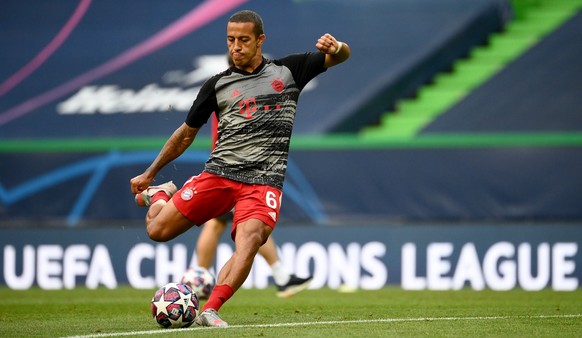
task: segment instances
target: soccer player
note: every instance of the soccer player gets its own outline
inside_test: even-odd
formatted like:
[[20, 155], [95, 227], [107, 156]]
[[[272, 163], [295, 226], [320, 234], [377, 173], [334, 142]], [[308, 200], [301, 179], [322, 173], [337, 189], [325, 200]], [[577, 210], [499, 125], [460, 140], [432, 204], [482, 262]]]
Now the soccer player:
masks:
[[[172, 134], [150, 166], [141, 174], [130, 180], [130, 185], [138, 203], [149, 207], [146, 217], [146, 230], [151, 240], [158, 241], [169, 241], [191, 228], [235, 209], [230, 235], [235, 245], [234, 253], [218, 273], [217, 284], [196, 320], [199, 326], [229, 326], [217, 313], [241, 286], [247, 278], [258, 250], [268, 239], [279, 217], [282, 186], [284, 180], [293, 123], [300, 92], [311, 79], [350, 58], [350, 47], [327, 32], [316, 41], [317, 52], [290, 55], [277, 60], [266, 60], [262, 54], [262, 45], [266, 40], [261, 17], [253, 11], [244, 10], [236, 13], [228, 20], [226, 32], [228, 50], [234, 66], [204, 82], [185, 120]], [[199, 130], [208, 120], [212, 112], [216, 112], [219, 119], [218, 141], [207, 162], [202, 173], [187, 180], [180, 190], [171, 182], [156, 186], [149, 186], [161, 169], [182, 154], [193, 142]]]
[[[310, 283], [313, 277], [302, 278], [288, 272], [282, 264], [279, 259], [275, 242], [271, 235], [263, 245], [259, 248], [258, 253], [264, 258], [271, 268], [273, 278], [278, 291], [277, 296], [283, 298], [288, 298], [306, 289]], [[226, 229], [228, 223], [233, 221], [233, 216], [232, 211], [226, 214], [212, 219], [205, 223], [198, 238], [196, 247], [197, 253], [197, 265], [206, 269], [210, 270], [218, 245], [221, 236]], [[212, 132], [212, 150], [214, 149], [218, 138], [218, 119], [213, 113], [211, 126]], [[233, 66], [232, 60], [228, 57], [229, 65]]]

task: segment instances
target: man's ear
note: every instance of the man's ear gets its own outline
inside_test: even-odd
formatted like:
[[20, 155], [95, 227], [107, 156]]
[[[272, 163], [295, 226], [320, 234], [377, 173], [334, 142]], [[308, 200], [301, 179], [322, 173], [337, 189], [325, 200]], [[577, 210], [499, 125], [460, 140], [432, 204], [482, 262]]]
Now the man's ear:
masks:
[[261, 47], [261, 46], [264, 42], [266, 40], [266, 36], [265, 34], [262, 34], [258, 37], [257, 41], [258, 39], [257, 47]]

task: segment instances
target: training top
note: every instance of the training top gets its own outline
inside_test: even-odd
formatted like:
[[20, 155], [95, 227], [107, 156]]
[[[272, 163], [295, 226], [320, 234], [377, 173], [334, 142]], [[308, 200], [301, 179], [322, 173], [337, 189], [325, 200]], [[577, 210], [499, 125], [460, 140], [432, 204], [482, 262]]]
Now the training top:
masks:
[[218, 118], [218, 138], [214, 149], [205, 165], [204, 171], [243, 183], [266, 185], [282, 190], [286, 170], [290, 139], [300, 92], [310, 80], [326, 70], [324, 66], [325, 54], [320, 52], [295, 54], [276, 60], [263, 59], [261, 65], [251, 73], [246, 72], [234, 67], [214, 76], [204, 83], [190, 110], [185, 122], [190, 127], [199, 128], [206, 123], [214, 111]]

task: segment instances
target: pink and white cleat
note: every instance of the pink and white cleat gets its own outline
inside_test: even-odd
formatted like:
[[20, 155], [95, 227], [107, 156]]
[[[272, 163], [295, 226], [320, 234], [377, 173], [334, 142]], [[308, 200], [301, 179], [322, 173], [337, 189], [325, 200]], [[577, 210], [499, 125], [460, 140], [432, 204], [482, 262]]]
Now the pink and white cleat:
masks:
[[196, 318], [195, 321], [199, 326], [214, 327], [228, 327], [227, 323], [221, 319], [216, 310], [209, 308], [200, 313]]

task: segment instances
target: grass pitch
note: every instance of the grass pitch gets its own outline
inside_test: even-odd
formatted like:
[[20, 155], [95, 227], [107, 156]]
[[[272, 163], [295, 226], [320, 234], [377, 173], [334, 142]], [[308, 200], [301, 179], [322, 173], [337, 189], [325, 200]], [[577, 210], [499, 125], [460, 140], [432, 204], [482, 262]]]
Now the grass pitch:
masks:
[[380, 290], [343, 293], [331, 289], [307, 290], [289, 299], [278, 299], [273, 288], [262, 290], [240, 290], [221, 310], [222, 318], [232, 326], [225, 329], [192, 327], [185, 329], [161, 329], [150, 315], [150, 300], [156, 290], [136, 290], [125, 286], [114, 290], [101, 289], [93, 290], [82, 289], [49, 291], [35, 289], [19, 292], [0, 287], [0, 337], [68, 337], [72, 336], [95, 337], [211, 337], [254, 337], [258, 336], [277, 337], [403, 337], [408, 336], [455, 337], [578, 337], [582, 336], [582, 290], [571, 292], [556, 292], [549, 290], [534, 292], [516, 290], [504, 292], [463, 290], [459, 291], [405, 291], [395, 287], [388, 287]]

